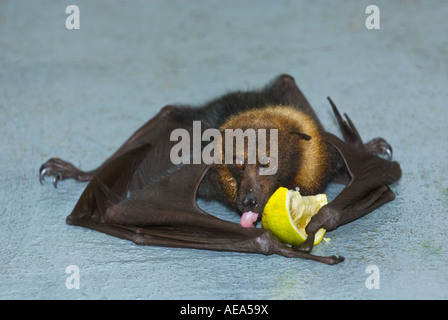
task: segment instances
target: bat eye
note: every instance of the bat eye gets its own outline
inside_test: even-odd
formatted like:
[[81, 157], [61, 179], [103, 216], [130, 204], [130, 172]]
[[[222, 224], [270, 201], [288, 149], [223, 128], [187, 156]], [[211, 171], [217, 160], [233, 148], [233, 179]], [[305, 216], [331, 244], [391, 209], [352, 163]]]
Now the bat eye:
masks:
[[271, 162], [271, 158], [269, 157], [265, 157], [261, 160], [263, 161], [260, 161], [260, 167], [261, 167], [265, 168], [270, 167]]
[[244, 171], [245, 166], [244, 161], [244, 159], [237, 157], [235, 157], [234, 162], [234, 164], [235, 168], [236, 168], [241, 171]]

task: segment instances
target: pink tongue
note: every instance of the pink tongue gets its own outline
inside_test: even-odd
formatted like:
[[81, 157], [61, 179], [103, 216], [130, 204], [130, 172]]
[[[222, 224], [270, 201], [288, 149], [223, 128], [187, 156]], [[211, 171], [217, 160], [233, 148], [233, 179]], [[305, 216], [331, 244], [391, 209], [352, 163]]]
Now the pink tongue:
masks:
[[253, 228], [255, 223], [257, 219], [259, 214], [251, 211], [247, 212], [245, 212], [242, 214], [240, 222], [241, 226], [245, 227], [246, 228]]

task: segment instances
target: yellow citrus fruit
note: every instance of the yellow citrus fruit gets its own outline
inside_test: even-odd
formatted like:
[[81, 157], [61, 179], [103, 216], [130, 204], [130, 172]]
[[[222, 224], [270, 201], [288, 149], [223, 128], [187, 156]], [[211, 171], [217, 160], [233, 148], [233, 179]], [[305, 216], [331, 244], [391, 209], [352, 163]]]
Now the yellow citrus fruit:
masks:
[[[316, 214], [320, 208], [328, 203], [326, 194], [320, 194], [312, 196], [302, 196], [300, 192], [281, 187], [271, 196], [263, 211], [262, 220], [263, 228], [270, 230], [275, 235], [283, 242], [291, 245], [298, 246], [306, 240], [307, 236], [305, 229], [310, 221], [312, 216]], [[326, 231], [321, 227], [315, 235], [314, 245], [319, 244], [322, 240]]]

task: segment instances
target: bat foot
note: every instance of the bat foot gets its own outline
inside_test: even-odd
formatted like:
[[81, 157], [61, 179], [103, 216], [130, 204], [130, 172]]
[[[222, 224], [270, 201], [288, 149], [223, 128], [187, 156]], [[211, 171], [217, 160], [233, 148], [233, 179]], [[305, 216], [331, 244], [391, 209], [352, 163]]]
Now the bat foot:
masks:
[[331, 257], [327, 257], [327, 261], [326, 263], [330, 265], [334, 265], [342, 262], [346, 259], [342, 256], [329, 256]]
[[[333, 256], [320, 257], [314, 256], [318, 261], [329, 265], [334, 265], [344, 261], [346, 259], [342, 256], [337, 256], [333, 255]], [[314, 237], [312, 237], [311, 242], [309, 238], [308, 240], [303, 243], [299, 246], [293, 247], [294, 250], [298, 252], [308, 254], [312, 256], [311, 253], [313, 247]]]
[[65, 161], [58, 158], [51, 158], [40, 167], [39, 172], [39, 181], [42, 185], [46, 176], [53, 176], [53, 184], [56, 189], [57, 185], [60, 180], [64, 180], [68, 178], [72, 178], [81, 181], [89, 181], [94, 176], [89, 172], [84, 172], [80, 170], [74, 166], [70, 163]]
[[305, 241], [301, 244], [298, 246], [294, 246], [294, 249], [297, 251], [307, 253], [311, 253], [314, 243], [314, 234], [313, 236], [309, 235]]
[[393, 157], [393, 150], [391, 145], [384, 139], [379, 137], [374, 139], [370, 141], [365, 144], [366, 149], [371, 153], [376, 155], [386, 160], [391, 161]]

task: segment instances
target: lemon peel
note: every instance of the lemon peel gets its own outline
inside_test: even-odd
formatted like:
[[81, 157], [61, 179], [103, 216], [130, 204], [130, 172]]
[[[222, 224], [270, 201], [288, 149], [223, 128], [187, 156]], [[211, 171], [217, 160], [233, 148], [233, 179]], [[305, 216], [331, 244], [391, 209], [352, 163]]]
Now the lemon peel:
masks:
[[[262, 222], [263, 228], [270, 230], [275, 235], [283, 242], [294, 246], [298, 246], [306, 240], [307, 236], [305, 229], [312, 217], [318, 212], [320, 208], [328, 203], [327, 194], [320, 194], [312, 196], [302, 196], [299, 191], [289, 190], [283, 187], [279, 187], [270, 198], [264, 209], [262, 217]], [[321, 227], [315, 235], [314, 245], [320, 244], [325, 234], [326, 230]]]

